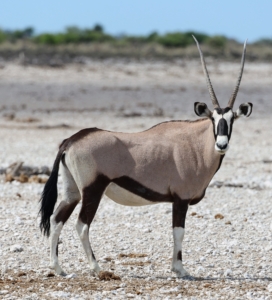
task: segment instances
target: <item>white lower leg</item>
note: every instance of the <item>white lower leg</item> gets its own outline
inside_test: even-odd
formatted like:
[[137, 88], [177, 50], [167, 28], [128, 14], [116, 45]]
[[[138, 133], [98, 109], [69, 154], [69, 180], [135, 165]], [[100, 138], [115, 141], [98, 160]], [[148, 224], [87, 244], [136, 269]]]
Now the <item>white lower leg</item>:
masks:
[[174, 247], [173, 251], [172, 270], [173, 271], [175, 272], [180, 276], [182, 277], [188, 275], [190, 274], [183, 268], [182, 259], [182, 243], [184, 236], [185, 232], [184, 228], [180, 227], [174, 227], [173, 230]]
[[65, 273], [60, 266], [58, 261], [57, 250], [59, 236], [61, 231], [63, 227], [63, 223], [62, 222], [56, 223], [55, 220], [55, 215], [52, 215], [50, 219], [50, 226], [51, 230], [50, 235], [50, 268], [54, 269], [58, 275], [66, 275]]
[[88, 260], [91, 270], [96, 271], [94, 272], [99, 273], [100, 269], [97, 262], [94, 257], [89, 240], [89, 229], [88, 225], [81, 222], [79, 218], [76, 225], [76, 229], [78, 233], [80, 239]]

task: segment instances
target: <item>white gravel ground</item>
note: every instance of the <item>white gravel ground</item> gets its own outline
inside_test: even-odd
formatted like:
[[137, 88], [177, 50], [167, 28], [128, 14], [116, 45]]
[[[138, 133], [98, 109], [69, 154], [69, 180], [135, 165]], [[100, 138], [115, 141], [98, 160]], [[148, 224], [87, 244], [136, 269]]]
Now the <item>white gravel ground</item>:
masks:
[[[38, 200], [44, 185], [17, 182], [5, 183], [3, 176], [0, 186], [0, 252], [1, 256], [0, 299], [217, 299], [272, 299], [272, 206], [271, 99], [271, 70], [265, 65], [248, 64], [238, 102], [249, 101], [254, 103], [253, 117], [235, 122], [230, 149], [203, 200], [189, 209], [183, 246], [183, 259], [185, 267], [196, 280], [178, 279], [170, 270], [172, 252], [171, 205], [165, 204], [142, 207], [129, 207], [121, 206], [104, 197], [91, 227], [90, 234], [93, 249], [101, 267], [120, 276], [121, 280], [102, 281], [90, 275], [87, 261], [74, 227], [79, 210], [79, 205], [62, 231], [59, 249], [60, 263], [70, 276], [65, 278], [53, 275], [47, 267], [49, 263], [48, 240], [41, 236], [38, 226]], [[52, 165], [59, 142], [82, 127], [97, 127], [123, 131], [138, 131], [170, 118], [193, 118], [193, 104], [202, 95], [209, 104], [204, 79], [197, 63], [186, 64], [185, 69], [166, 63], [128, 63], [112, 62], [105, 66], [96, 62], [89, 66], [70, 66], [63, 70], [31, 68], [9, 65], [0, 71], [1, 84], [0, 106], [7, 105], [2, 108], [0, 122], [1, 128], [0, 168], [20, 160], [32, 166]], [[235, 64], [216, 64], [217, 68], [211, 68], [211, 73], [216, 71], [215, 88], [221, 95], [230, 94], [235, 81], [232, 73], [240, 67]], [[127, 118], [123, 116], [123, 111], [142, 112], [142, 117]], [[66, 97], [71, 84], [76, 92], [65, 102], [60, 101], [61, 97]], [[158, 107], [164, 111], [164, 116], [151, 116]], [[52, 126], [66, 123], [72, 127], [47, 128], [43, 125]], [[96, 90], [96, 96], [88, 102], [86, 95]], [[89, 85], [93, 86], [87, 88], [87, 94], [78, 91]], [[171, 91], [163, 92], [171, 82]], [[131, 85], [139, 89], [121, 89]], [[38, 118], [36, 122], [26, 121], [30, 118]], [[62, 182], [59, 177], [59, 187], [61, 192]], [[23, 102], [28, 107], [20, 109]], [[258, 94], [254, 89], [259, 83]], [[156, 83], [161, 92], [156, 92]], [[219, 213], [223, 218], [214, 218]], [[152, 103], [148, 107], [141, 103]], [[81, 106], [87, 110], [79, 112]], [[12, 99], [12, 104], [4, 99]], [[182, 98], [179, 104], [178, 97]]]

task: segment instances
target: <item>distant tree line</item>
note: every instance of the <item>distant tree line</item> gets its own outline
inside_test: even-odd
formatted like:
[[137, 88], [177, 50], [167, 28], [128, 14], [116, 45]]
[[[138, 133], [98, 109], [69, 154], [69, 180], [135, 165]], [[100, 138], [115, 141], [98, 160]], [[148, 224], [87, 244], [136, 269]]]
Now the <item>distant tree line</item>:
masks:
[[[167, 55], [155, 47], [159, 45], [169, 52], [167, 56], [180, 56], [182, 53], [174, 53], [175, 49], [182, 51], [188, 46], [194, 45], [193, 35], [197, 38], [200, 43], [207, 45], [212, 52], [209, 52], [212, 56], [221, 55], [228, 57], [240, 57], [240, 51], [235, 48], [239, 43], [222, 35], [211, 36], [203, 33], [193, 31], [181, 32], [172, 32], [164, 34], [153, 32], [147, 35], [137, 36], [123, 34], [117, 36], [111, 35], [105, 32], [103, 26], [97, 24], [92, 28], [82, 29], [75, 26], [67, 27], [63, 32], [55, 33], [49, 33], [35, 34], [34, 28], [28, 27], [22, 30], [0, 30], [0, 48], [2, 55], [9, 56], [9, 52], [20, 50], [21, 44], [17, 41], [24, 41], [23, 47], [32, 44], [38, 46], [50, 46], [50, 49], [58, 49], [53, 46], [66, 45], [99, 45], [103, 46], [104, 44], [109, 48], [100, 50], [100, 55], [104, 51], [106, 56], [115, 55], [131, 55], [131, 52], [139, 50], [139, 55], [142, 55], [140, 49], [147, 45], [149, 50], [148, 55]], [[252, 44], [256, 48], [251, 55], [251, 59], [255, 59], [259, 58], [272, 60], [272, 52], [269, 50], [272, 44], [272, 39], [261, 39]], [[1, 43], [10, 44], [9, 48], [5, 47], [1, 47]], [[43, 49], [48, 47], [42, 47]]]
[[[168, 48], [173, 48], [186, 47], [194, 43], [192, 36], [194, 34], [200, 43], [203, 43], [215, 48], [223, 48], [228, 40], [225, 36], [220, 35], [212, 36], [202, 33], [192, 31], [182, 32], [172, 32], [161, 35], [155, 32], [145, 36], [136, 36], [126, 35], [114, 36], [104, 32], [103, 26], [98, 24], [90, 29], [81, 29], [75, 26], [66, 28], [63, 32], [55, 33], [49, 33], [35, 34], [34, 28], [30, 27], [20, 30], [0, 30], [0, 44], [6, 41], [15, 42], [19, 40], [28, 40], [34, 43], [42, 45], [60, 45], [69, 44], [92, 43], [94, 42], [99, 43], [103, 43], [107, 42], [116, 44], [118, 46], [125, 46], [129, 44], [136, 44], [140, 45], [150, 43], [156, 43]], [[272, 40], [263, 40], [264, 43], [272, 43]]]

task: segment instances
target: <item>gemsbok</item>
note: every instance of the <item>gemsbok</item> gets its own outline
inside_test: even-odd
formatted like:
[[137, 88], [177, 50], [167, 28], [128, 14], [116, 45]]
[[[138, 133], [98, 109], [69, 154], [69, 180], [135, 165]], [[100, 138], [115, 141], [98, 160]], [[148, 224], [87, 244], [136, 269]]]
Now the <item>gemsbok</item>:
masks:
[[[76, 229], [88, 259], [92, 271], [98, 274], [100, 270], [89, 241], [89, 228], [98, 208], [101, 199], [104, 193], [115, 202], [123, 205], [134, 206], [148, 205], [165, 202], [172, 203], [172, 220], [174, 247], [173, 252], [172, 270], [180, 277], [190, 275], [183, 267], [182, 260], [182, 243], [185, 231], [185, 220], [188, 206], [196, 204], [202, 199], [211, 180], [220, 167], [225, 154], [228, 149], [234, 121], [241, 116], [250, 116], [253, 105], [249, 103], [241, 104], [235, 113], [233, 107], [239, 89], [244, 67], [246, 48], [245, 42], [242, 55], [240, 71], [236, 85], [226, 108], [221, 108], [214, 92], [200, 47], [195, 38], [200, 55], [201, 61], [214, 111], [210, 111], [206, 104], [201, 102], [194, 103], [194, 110], [197, 115], [205, 118], [195, 121], [169, 121], [158, 124], [143, 132], [131, 133], [113, 132], [96, 128], [83, 129], [62, 142], [55, 160], [51, 174], [44, 188], [41, 198], [40, 212], [41, 216], [40, 227], [44, 235], [50, 236], [50, 266], [58, 274], [66, 276], [58, 261], [58, 240], [63, 226], [70, 216], [78, 203], [82, 200], [82, 205], [76, 225]], [[59, 167], [60, 165], [64, 185], [63, 199], [54, 212], [54, 207], [57, 201], [57, 186]]]

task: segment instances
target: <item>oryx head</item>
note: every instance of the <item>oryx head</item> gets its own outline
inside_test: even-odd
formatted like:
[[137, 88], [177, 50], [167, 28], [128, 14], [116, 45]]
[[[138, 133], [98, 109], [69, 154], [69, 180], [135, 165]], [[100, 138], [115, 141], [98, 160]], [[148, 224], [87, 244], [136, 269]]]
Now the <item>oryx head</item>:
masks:
[[236, 112], [233, 111], [233, 107], [239, 88], [243, 72], [244, 66], [245, 57], [246, 49], [246, 41], [244, 44], [243, 54], [242, 56], [240, 72], [238, 78], [237, 83], [226, 108], [221, 108], [217, 99], [210, 80], [203, 55], [197, 40], [194, 36], [193, 37], [196, 42], [199, 51], [203, 69], [206, 79], [208, 88], [212, 102], [214, 107], [214, 111], [210, 111], [205, 103], [197, 102], [194, 105], [195, 113], [199, 116], [203, 117], [207, 117], [213, 122], [215, 141], [215, 150], [223, 155], [228, 150], [229, 146], [229, 141], [231, 137], [233, 123], [235, 119], [239, 118], [240, 116], [244, 116], [249, 117], [252, 111], [253, 104], [248, 102], [241, 104]]

